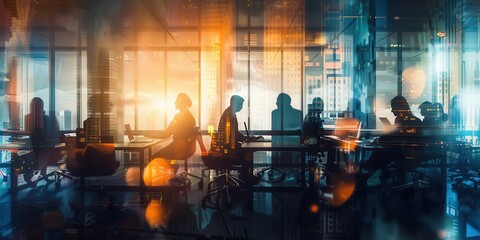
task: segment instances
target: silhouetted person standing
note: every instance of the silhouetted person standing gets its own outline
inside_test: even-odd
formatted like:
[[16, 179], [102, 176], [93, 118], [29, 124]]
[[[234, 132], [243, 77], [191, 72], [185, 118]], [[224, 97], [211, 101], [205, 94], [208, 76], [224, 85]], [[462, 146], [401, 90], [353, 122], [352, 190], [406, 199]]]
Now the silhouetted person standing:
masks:
[[277, 109], [272, 111], [272, 125], [271, 123], [272, 130], [297, 130], [301, 128], [302, 124], [302, 113], [300, 110], [296, 109], [291, 106], [291, 98], [288, 94], [284, 93], [280, 93], [278, 96], [276, 101]]
[[[277, 109], [273, 110], [271, 114], [271, 129], [274, 131], [299, 130], [302, 128], [302, 112], [296, 109], [291, 106], [291, 98], [288, 94], [284, 93], [280, 93], [277, 97], [276, 103]], [[274, 144], [281, 143], [289, 144], [290, 143], [299, 143], [300, 140], [298, 136], [284, 136], [272, 135], [272, 141]], [[272, 156], [276, 161], [280, 158], [282, 162], [289, 161], [293, 161], [291, 160], [299, 157], [298, 153], [286, 152], [282, 153], [276, 152], [272, 152]]]

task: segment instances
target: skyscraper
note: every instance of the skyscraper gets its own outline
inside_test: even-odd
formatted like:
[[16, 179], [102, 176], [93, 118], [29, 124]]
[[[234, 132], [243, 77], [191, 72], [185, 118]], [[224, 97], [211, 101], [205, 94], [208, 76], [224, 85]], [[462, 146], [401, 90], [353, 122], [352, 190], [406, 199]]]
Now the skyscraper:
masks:
[[59, 112], [59, 118], [58, 118], [60, 130], [71, 130], [72, 128], [72, 115], [71, 111], [66, 109]]

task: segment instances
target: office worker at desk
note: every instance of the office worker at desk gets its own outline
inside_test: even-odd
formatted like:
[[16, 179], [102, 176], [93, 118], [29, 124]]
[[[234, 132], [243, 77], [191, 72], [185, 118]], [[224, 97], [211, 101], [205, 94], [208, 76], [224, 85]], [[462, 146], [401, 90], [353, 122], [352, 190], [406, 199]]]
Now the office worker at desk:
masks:
[[321, 141], [321, 136], [324, 136], [323, 120], [321, 119], [321, 115], [324, 109], [323, 99], [319, 97], [315, 97], [312, 101], [312, 104], [308, 104], [308, 111], [303, 123], [302, 130], [306, 145], [307, 144], [315, 145]]
[[175, 115], [173, 119], [168, 126], [158, 138], [167, 138], [171, 136], [173, 137], [173, 142], [152, 156], [155, 158], [164, 158], [168, 160], [177, 159], [181, 159], [184, 157], [186, 149], [190, 147], [190, 139], [195, 130], [196, 123], [195, 119], [189, 109], [192, 105], [192, 102], [188, 95], [184, 93], [178, 93], [175, 103], [175, 107], [179, 112]]
[[[406, 140], [405, 137], [410, 136], [420, 136], [420, 130], [422, 126], [422, 121], [413, 114], [406, 99], [402, 96], [396, 96], [391, 101], [391, 111], [395, 117], [395, 122], [393, 131], [380, 137], [378, 140], [378, 144], [388, 146], [384, 149], [381, 149], [374, 151], [369, 159], [359, 165], [363, 168], [370, 170], [369, 173], [360, 176], [366, 181], [374, 172], [380, 169], [385, 169], [392, 162], [400, 164], [403, 159], [401, 146], [396, 146], [394, 145], [400, 141]], [[384, 179], [387, 176], [383, 175]]]
[[[34, 97], [30, 103], [30, 111], [24, 118], [24, 130], [31, 133], [31, 140], [37, 168], [42, 176], [46, 176], [46, 171], [47, 165], [55, 163], [61, 159], [61, 155], [55, 150], [54, 145], [59, 142], [59, 126], [55, 116], [49, 116], [44, 113], [44, 103], [42, 99], [38, 97]], [[26, 167], [28, 169], [24, 175], [24, 179], [28, 184], [32, 184], [32, 179], [35, 169]]]
[[224, 110], [218, 125], [218, 132], [219, 138], [224, 146], [236, 154], [236, 158], [242, 166], [243, 169], [240, 178], [245, 181], [251, 183], [255, 184], [259, 180], [254, 176], [247, 175], [249, 164], [243, 161], [238, 150], [241, 146], [241, 143], [245, 141], [256, 141], [263, 138], [260, 136], [255, 136], [247, 137], [242, 134], [239, 130], [237, 117], [236, 113], [242, 110], [243, 108], [244, 99], [240, 96], [234, 94], [230, 99], [230, 106]]

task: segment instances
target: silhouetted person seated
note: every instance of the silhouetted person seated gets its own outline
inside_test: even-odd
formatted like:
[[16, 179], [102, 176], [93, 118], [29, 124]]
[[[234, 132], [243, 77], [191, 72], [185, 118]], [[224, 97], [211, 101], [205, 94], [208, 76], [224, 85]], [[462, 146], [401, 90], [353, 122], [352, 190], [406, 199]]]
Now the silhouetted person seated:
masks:
[[242, 165], [242, 172], [239, 178], [248, 183], [255, 184], [259, 182], [256, 176], [248, 175], [249, 163], [242, 159], [238, 150], [241, 146], [242, 142], [247, 141], [256, 141], [263, 137], [259, 137], [251, 136], [250, 140], [239, 131], [238, 123], [236, 113], [242, 110], [244, 101], [242, 97], [237, 95], [233, 95], [230, 99], [230, 106], [225, 109], [220, 119], [218, 127], [218, 131], [219, 139], [224, 142], [221, 143], [229, 152], [234, 153], [234, 156], [238, 163]]
[[[408, 102], [403, 96], [396, 96], [391, 101], [391, 111], [395, 117], [394, 131], [380, 137], [378, 141], [379, 144], [385, 147], [384, 149], [374, 151], [369, 159], [359, 164], [362, 168], [370, 170], [370, 172], [361, 176], [366, 181], [376, 170], [383, 169], [386, 174], [386, 168], [391, 162], [396, 162], [399, 167], [401, 166], [403, 159], [402, 147], [398, 144], [409, 139], [405, 137], [416, 136], [421, 136], [420, 131], [422, 124], [421, 120], [418, 117], [414, 116], [410, 109]], [[383, 179], [388, 176], [382, 175]]]
[[[274, 131], [299, 130], [302, 128], [302, 113], [300, 110], [296, 109], [291, 106], [291, 98], [288, 94], [284, 93], [280, 93], [277, 97], [276, 103], [277, 109], [273, 110], [271, 114], [271, 129]], [[298, 153], [290, 152], [272, 152], [272, 159], [278, 162], [280, 160], [283, 162], [290, 162], [294, 159], [299, 157]], [[298, 136], [286, 136], [272, 135], [272, 143], [275, 144], [279, 143], [288, 144], [298, 144], [300, 140]]]
[[[46, 169], [48, 165], [51, 165], [59, 161], [62, 157], [59, 151], [55, 150], [55, 144], [59, 143], [59, 139], [60, 135], [58, 122], [55, 116], [49, 116], [44, 113], [44, 103], [42, 99], [38, 97], [34, 97], [30, 103], [30, 112], [24, 117], [24, 130], [31, 133], [31, 141], [35, 158], [36, 164], [27, 170], [24, 176], [25, 181], [30, 184], [32, 184], [32, 178], [36, 169], [40, 171], [41, 176], [46, 176]], [[40, 177], [37, 173], [36, 176]]]
[[424, 128], [432, 128], [442, 126], [445, 124], [445, 117], [443, 111], [443, 106], [439, 103], [432, 103], [428, 101], [424, 101], [419, 107], [421, 115], [424, 117], [422, 124]]
[[321, 141], [321, 138], [324, 134], [323, 121], [321, 115], [324, 109], [324, 105], [323, 101], [320, 97], [316, 97], [312, 100], [312, 104], [308, 104], [308, 111], [303, 123], [302, 129], [304, 138], [307, 144], [315, 145]]
[[[158, 138], [167, 138], [171, 136], [173, 137], [173, 142], [152, 156], [155, 158], [164, 158], [168, 160], [183, 159], [187, 150], [191, 145], [192, 136], [196, 135], [196, 122], [194, 117], [189, 110], [192, 104], [191, 99], [184, 93], [178, 93], [175, 103], [175, 107], [179, 112], [175, 115], [173, 119], [168, 126]], [[175, 164], [175, 172], [178, 168]]]

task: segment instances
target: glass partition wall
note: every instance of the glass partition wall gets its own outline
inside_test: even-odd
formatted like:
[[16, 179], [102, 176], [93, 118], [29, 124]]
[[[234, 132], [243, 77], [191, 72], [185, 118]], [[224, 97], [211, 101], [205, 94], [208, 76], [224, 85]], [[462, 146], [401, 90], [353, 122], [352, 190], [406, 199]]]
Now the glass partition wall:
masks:
[[276, 107], [276, 98], [280, 92], [287, 93], [292, 99], [292, 106], [306, 114], [307, 107], [314, 97], [321, 97], [325, 104], [323, 116], [327, 126], [334, 118], [354, 117], [360, 119], [366, 128], [383, 128], [376, 120], [381, 116], [393, 119], [390, 109], [390, 100], [397, 95], [405, 96], [415, 114], [420, 117], [418, 107], [423, 101], [439, 102], [451, 117], [460, 119], [458, 126], [468, 130], [478, 130], [478, 114], [480, 107], [473, 99], [480, 86], [478, 60], [478, 13], [471, 9], [478, 9], [477, 1], [461, 0], [424, 1], [421, 5], [412, 1], [360, 0], [348, 1], [332, 0], [229, 1], [225, 0], [209, 1], [189, 0], [161, 1], [141, 1], [89, 2], [41, 3], [17, 9], [9, 18], [12, 23], [0, 49], [2, 68], [0, 96], [2, 128], [23, 128], [23, 116], [29, 111], [28, 103], [34, 97], [41, 97], [45, 103], [45, 111], [59, 119], [62, 130], [75, 130], [88, 116], [99, 114], [88, 102], [93, 96], [102, 95], [101, 104], [108, 105], [99, 116], [106, 117], [105, 123], [117, 126], [107, 130], [118, 137], [123, 135], [123, 123], [130, 123], [135, 130], [163, 130], [175, 114], [174, 101], [177, 94], [185, 91], [193, 101], [192, 111], [201, 129], [216, 128], [221, 114], [229, 104], [229, 98], [234, 94], [241, 95], [246, 101], [243, 110], [238, 114], [239, 122], [246, 122], [252, 130], [269, 130], [271, 126], [271, 113]]

